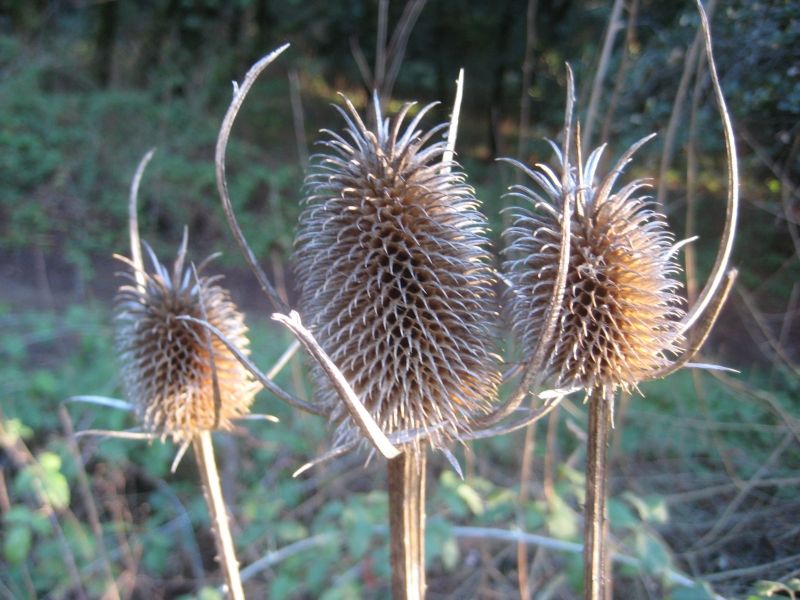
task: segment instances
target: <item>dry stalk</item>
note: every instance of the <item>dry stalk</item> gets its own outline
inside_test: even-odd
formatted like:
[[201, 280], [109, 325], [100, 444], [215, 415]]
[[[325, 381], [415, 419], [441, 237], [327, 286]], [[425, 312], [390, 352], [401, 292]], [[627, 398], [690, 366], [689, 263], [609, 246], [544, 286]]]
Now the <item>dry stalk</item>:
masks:
[[192, 442], [195, 457], [201, 477], [203, 491], [211, 520], [213, 533], [217, 552], [217, 558], [222, 568], [229, 597], [234, 600], [244, 600], [245, 596], [242, 586], [238, 563], [230, 530], [228, 516], [222, 493], [222, 489], [214, 455], [211, 431], [205, 430], [195, 435]]

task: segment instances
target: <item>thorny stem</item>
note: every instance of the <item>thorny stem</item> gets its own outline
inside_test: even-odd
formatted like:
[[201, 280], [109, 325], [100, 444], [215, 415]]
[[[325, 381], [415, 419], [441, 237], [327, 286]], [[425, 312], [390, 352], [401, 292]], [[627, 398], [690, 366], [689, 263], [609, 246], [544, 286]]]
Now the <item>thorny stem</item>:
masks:
[[389, 516], [392, 577], [392, 590], [394, 600], [421, 600], [425, 595], [425, 489], [426, 445], [410, 445], [398, 456], [388, 461], [387, 466], [389, 501]]
[[607, 543], [608, 524], [606, 511], [607, 483], [607, 453], [608, 439], [615, 392], [604, 393], [603, 389], [593, 389], [589, 397], [589, 418], [586, 471], [586, 493], [584, 519], [584, 600], [607, 600], [610, 596], [609, 592], [611, 583], [609, 579]]
[[212, 524], [211, 528], [213, 533], [217, 552], [217, 559], [222, 567], [227, 587], [228, 597], [234, 600], [245, 600], [240, 576], [239, 567], [229, 526], [227, 511], [222, 494], [221, 485], [214, 455], [211, 435], [211, 431], [202, 431], [193, 438], [193, 447]]

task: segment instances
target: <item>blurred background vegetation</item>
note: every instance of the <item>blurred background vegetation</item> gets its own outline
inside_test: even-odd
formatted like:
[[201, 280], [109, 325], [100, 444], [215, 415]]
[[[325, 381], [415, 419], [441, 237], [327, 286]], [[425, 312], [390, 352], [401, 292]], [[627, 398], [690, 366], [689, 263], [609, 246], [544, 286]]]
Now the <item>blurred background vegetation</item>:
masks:
[[[250, 321], [256, 362], [266, 369], [287, 346], [229, 237], [215, 190], [213, 152], [219, 124], [230, 100], [231, 86], [257, 58], [286, 41], [293, 45], [255, 86], [237, 122], [229, 150], [228, 183], [246, 235], [266, 270], [293, 296], [287, 259], [301, 191], [304, 161], [320, 129], [342, 126], [331, 105], [341, 90], [363, 106], [369, 94], [354, 56], [374, 62], [378, 1], [222, 0], [6, 0], [0, 4], [0, 455], [0, 598], [95, 598], [104, 594], [103, 569], [110, 568], [123, 598], [218, 597], [213, 547], [191, 460], [170, 475], [174, 446], [117, 440], [72, 442], [68, 428], [132, 428], [133, 417], [106, 408], [59, 405], [72, 394], [119, 395], [111, 342], [110, 306], [117, 283], [112, 253], [127, 253], [126, 197], [135, 164], [149, 147], [159, 148], [141, 186], [141, 233], [164, 259], [173, 254], [185, 224], [195, 259], [220, 249], [219, 268]], [[800, 5], [790, 0], [718, 0], [713, 7], [714, 46], [722, 83], [733, 117], [741, 163], [742, 215], [734, 259], [742, 274], [703, 359], [737, 368], [740, 374], [685, 371], [620, 404], [614, 433], [611, 520], [616, 547], [639, 562], [615, 567], [619, 598], [797, 597], [800, 592], [800, 401], [800, 233]], [[585, 118], [614, 2], [557, 0], [434, 0], [389, 3], [389, 33], [412, 3], [421, 10], [409, 38], [390, 106], [404, 100], [443, 101], [435, 117], [448, 118], [459, 67], [467, 71], [457, 154], [484, 204], [499, 245], [504, 191], [514, 175], [494, 158], [514, 155], [531, 162], [550, 160], [544, 137], [557, 137], [563, 118], [565, 60], [576, 70], [580, 117]], [[246, 584], [253, 598], [384, 598], [389, 591], [382, 470], [358, 457], [340, 459], [293, 480], [290, 473], [330, 447], [324, 422], [291, 412], [262, 393], [256, 410], [281, 416], [281, 424], [254, 424], [217, 439], [242, 565], [269, 557]], [[628, 176], [652, 176], [678, 238], [687, 230], [701, 234], [688, 256], [688, 294], [709, 269], [723, 220], [726, 176], [722, 135], [706, 69], [690, 53], [699, 22], [692, 2], [625, 1], [619, 15], [597, 106], [593, 142], [608, 141], [607, 161], [651, 131], [661, 134], [640, 153]], [[439, 456], [432, 463], [429, 505], [429, 598], [516, 597], [520, 564], [516, 543], [497, 539], [497, 532], [523, 530], [553, 540], [579, 542], [585, 415], [578, 397], [536, 429], [456, 449], [467, 477], [460, 480]], [[541, 544], [530, 545], [525, 562], [535, 598], [575, 598], [580, 590], [580, 555]], [[280, 377], [298, 394], [311, 395], [302, 360], [295, 359]], [[533, 460], [523, 466], [524, 447]]]

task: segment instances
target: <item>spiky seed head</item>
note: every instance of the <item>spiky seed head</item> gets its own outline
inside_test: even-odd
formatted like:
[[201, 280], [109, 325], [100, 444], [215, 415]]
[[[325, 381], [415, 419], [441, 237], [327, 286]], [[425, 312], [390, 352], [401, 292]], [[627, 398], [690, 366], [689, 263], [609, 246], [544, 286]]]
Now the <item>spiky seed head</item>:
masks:
[[[478, 202], [456, 163], [442, 164], [445, 142], [432, 140], [445, 124], [422, 133], [417, 125], [432, 105], [424, 107], [405, 129], [404, 119], [414, 105], [406, 104], [395, 118], [384, 120], [376, 98], [373, 128], [367, 128], [350, 102], [346, 100], [347, 110], [336, 107], [347, 122], [343, 135], [325, 130], [329, 137], [306, 179], [306, 199], [295, 242], [294, 267], [300, 287], [300, 308], [318, 340], [349, 381], [357, 395], [386, 433], [427, 428], [433, 445], [458, 437], [469, 417], [487, 411], [499, 382], [496, 357], [492, 352], [496, 311], [485, 231], [486, 221], [478, 210]], [[358, 433], [322, 372], [315, 374], [322, 400], [329, 408], [340, 440], [353, 439]]]
[[120, 287], [115, 305], [116, 345], [121, 365], [123, 386], [129, 398], [136, 406], [146, 430], [156, 432], [177, 442], [188, 441], [198, 432], [216, 429], [230, 429], [232, 420], [247, 413], [259, 386], [223, 343], [202, 326], [177, 318], [184, 315], [206, 320], [217, 328], [244, 353], [248, 353], [249, 342], [244, 317], [230, 298], [229, 292], [218, 284], [219, 276], [206, 277], [185, 266], [185, 243], [175, 263], [173, 272], [169, 273], [148, 247], [153, 269], [142, 274], [144, 285], [137, 285], [135, 267], [123, 274], [130, 282]]
[[[596, 181], [595, 174], [604, 146], [593, 151], [584, 165], [568, 167], [567, 190], [562, 187], [562, 179], [544, 164], [529, 169], [517, 163], [536, 184], [538, 191], [515, 185], [510, 195], [529, 201], [533, 208], [515, 208], [512, 226], [505, 231], [506, 253], [503, 269], [512, 285], [506, 295], [506, 304], [514, 333], [526, 353], [532, 352], [544, 330], [546, 313], [552, 297], [558, 271], [564, 194], [574, 194], [571, 222], [570, 256], [565, 291], [554, 336], [544, 356], [551, 357], [547, 368], [557, 387], [612, 391], [618, 387], [628, 390], [668, 362], [666, 355], [679, 348], [678, 321], [683, 315], [682, 300], [675, 292], [681, 286], [674, 276], [680, 269], [674, 261], [673, 238], [662, 215], [650, 199], [639, 192], [650, 185], [644, 180], [635, 180], [617, 190], [612, 190], [616, 179], [632, 152], [605, 177]], [[551, 144], [561, 164], [563, 156], [555, 144]]]

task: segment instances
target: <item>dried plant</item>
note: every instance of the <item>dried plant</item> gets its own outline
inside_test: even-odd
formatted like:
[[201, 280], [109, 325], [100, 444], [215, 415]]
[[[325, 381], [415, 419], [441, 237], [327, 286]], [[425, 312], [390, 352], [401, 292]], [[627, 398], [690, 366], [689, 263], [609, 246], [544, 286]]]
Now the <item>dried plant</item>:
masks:
[[[131, 262], [131, 270], [124, 274], [131, 282], [120, 288], [115, 307], [116, 341], [126, 395], [136, 406], [146, 430], [181, 443], [204, 431], [231, 428], [231, 421], [246, 414], [260, 386], [220, 340], [209, 335], [203, 327], [178, 317], [187, 316], [207, 319], [247, 354], [249, 342], [244, 318], [231, 299], [228, 291], [217, 284], [219, 277], [202, 275], [202, 268], [195, 273], [186, 262], [186, 236], [170, 274], [149, 249], [152, 271], [143, 271]], [[136, 283], [139, 276], [144, 284]]]
[[[116, 256], [131, 269], [122, 274], [128, 281], [120, 287], [115, 306], [116, 344], [121, 367], [123, 388], [131, 402], [92, 396], [80, 396], [69, 399], [133, 411], [139, 415], [144, 432], [78, 431], [75, 436], [96, 435], [134, 439], [172, 439], [180, 448], [173, 464], [173, 471], [189, 445], [193, 447], [212, 524], [212, 530], [229, 597], [244, 600], [244, 594], [213, 450], [211, 431], [232, 428], [233, 421], [247, 416], [256, 393], [261, 387], [239, 359], [248, 355], [249, 342], [243, 315], [233, 302], [228, 291], [218, 284], [220, 277], [200, 275], [211, 256], [196, 268], [187, 262], [188, 232], [184, 236], [171, 272], [158, 260], [150, 247], [146, 245], [152, 267], [149, 271], [144, 268], [138, 228], [137, 199], [139, 185], [145, 168], [153, 154], [151, 150], [141, 160], [132, 182], [129, 200], [129, 224], [131, 258]], [[225, 334], [226, 343], [211, 335], [202, 322]]]
[[715, 266], [698, 302], [686, 314], [681, 307], [675, 255], [684, 242], [674, 244], [665, 219], [654, 204], [638, 192], [647, 184], [637, 179], [615, 191], [615, 182], [635, 152], [650, 136], [633, 145], [605, 177], [595, 178], [604, 145], [592, 152], [583, 164], [579, 126], [575, 138], [576, 159], [574, 166], [569, 157], [574, 96], [571, 73], [568, 69], [568, 92], [563, 151], [552, 144], [560, 164], [560, 175], [541, 163], [532, 169], [510, 160], [537, 184], [537, 192], [524, 186], [513, 186], [511, 195], [530, 201], [534, 209], [517, 208], [512, 227], [505, 232], [508, 258], [503, 266], [511, 286], [506, 298], [512, 327], [524, 351], [529, 354], [545, 349], [544, 373], [557, 388], [584, 389], [590, 407], [587, 451], [584, 566], [584, 597], [599, 600], [610, 597], [606, 536], [606, 449], [616, 391], [637, 388], [639, 382], [665, 376], [691, 360], [707, 336], [735, 279], [736, 271], [731, 269], [723, 283], [733, 240], [738, 207], [738, 177], [732, 130], [714, 66], [708, 22], [698, 1], [710, 70], [723, 122], [729, 167], [729, 191], [726, 223]]
[[[559, 313], [557, 332], [546, 351], [551, 358], [546, 368], [558, 388], [600, 389], [605, 395], [621, 388], [628, 391], [652, 372], [668, 364], [668, 355], [680, 350], [679, 319], [683, 317], [682, 298], [675, 293], [681, 284], [674, 277], [680, 269], [675, 261], [676, 248], [665, 218], [640, 190], [649, 186], [644, 180], [635, 180], [614, 191], [614, 184], [625, 163], [649, 137], [635, 144], [608, 175], [596, 182], [595, 172], [605, 145], [592, 152], [585, 164], [568, 168], [565, 188], [550, 167], [538, 164], [534, 170], [515, 162], [537, 185], [542, 194], [523, 186], [514, 186], [512, 195], [530, 202], [534, 209], [516, 208], [512, 226], [504, 232], [507, 258], [503, 266], [511, 285], [507, 292], [507, 313], [524, 352], [531, 353], [545, 324], [542, 318], [555, 285], [561, 229], [561, 205], [564, 194], [574, 194], [574, 207], [571, 213], [571, 244], [565, 291]], [[559, 163], [564, 162], [558, 146], [552, 145]]]
[[[486, 224], [464, 174], [441, 161], [447, 147], [444, 141], [429, 142], [447, 123], [423, 133], [416, 128], [431, 105], [424, 107], [404, 131], [402, 122], [413, 105], [407, 103], [393, 120], [384, 119], [375, 98], [375, 132], [367, 129], [350, 101], [341, 112], [348, 126], [343, 135], [327, 132], [331, 139], [324, 143], [328, 153], [317, 155], [315, 166], [306, 179], [307, 206], [299, 220], [294, 261], [300, 292], [301, 314], [314, 323], [313, 333], [386, 433], [439, 426], [429, 434], [434, 444], [457, 437], [473, 415], [486, 412], [500, 379], [492, 349], [495, 314], [493, 279], [484, 232]], [[339, 427], [340, 442], [358, 435], [325, 377], [317, 369], [318, 401]]]
[[[433, 138], [449, 125], [445, 123], [424, 133], [417, 126], [433, 104], [424, 107], [404, 130], [404, 120], [414, 104], [406, 104], [394, 119], [384, 119], [377, 96], [374, 101], [374, 130], [368, 129], [351, 103], [345, 99], [346, 109], [338, 109], [348, 125], [343, 135], [331, 132], [306, 181], [306, 209], [300, 217], [294, 259], [297, 278], [301, 283], [300, 305], [316, 337], [386, 434], [416, 429], [428, 433], [428, 441], [438, 446], [467, 432], [473, 415], [487, 412], [500, 378], [492, 348], [495, 311], [484, 218], [478, 211], [474, 193], [452, 161], [443, 162], [448, 145]], [[424, 448], [417, 439], [389, 465], [390, 507], [393, 540], [399, 537], [414, 540], [398, 559], [405, 589], [394, 586], [397, 597], [417, 597], [424, 592]], [[339, 441], [345, 443], [360, 436], [321, 369], [315, 369], [319, 401], [338, 428]]]

